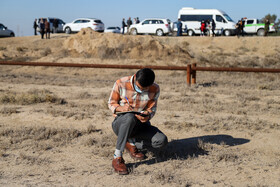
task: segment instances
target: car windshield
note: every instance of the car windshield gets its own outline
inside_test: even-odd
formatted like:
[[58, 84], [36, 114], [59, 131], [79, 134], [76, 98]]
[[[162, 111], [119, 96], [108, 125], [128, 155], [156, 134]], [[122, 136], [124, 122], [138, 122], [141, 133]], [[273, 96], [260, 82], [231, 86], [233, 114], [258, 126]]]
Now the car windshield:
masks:
[[100, 20], [94, 20], [95, 23], [102, 23], [102, 21]]
[[235, 22], [226, 14], [222, 15], [230, 22]]

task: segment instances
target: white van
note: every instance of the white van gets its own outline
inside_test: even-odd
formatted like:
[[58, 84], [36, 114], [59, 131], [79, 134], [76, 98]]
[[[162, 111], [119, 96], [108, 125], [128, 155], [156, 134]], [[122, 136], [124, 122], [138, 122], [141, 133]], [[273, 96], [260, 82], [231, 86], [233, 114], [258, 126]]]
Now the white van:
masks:
[[235, 30], [236, 30], [235, 26], [235, 22], [224, 12], [216, 9], [196, 9], [188, 7], [179, 10], [178, 16], [178, 20], [180, 18], [183, 24], [183, 28], [187, 28], [188, 30], [188, 35], [190, 36], [201, 33], [200, 29], [201, 25], [201, 21], [205, 20], [203, 21], [209, 20], [210, 22], [213, 20], [215, 21], [216, 25], [215, 33], [223, 35], [228, 36], [235, 34]]

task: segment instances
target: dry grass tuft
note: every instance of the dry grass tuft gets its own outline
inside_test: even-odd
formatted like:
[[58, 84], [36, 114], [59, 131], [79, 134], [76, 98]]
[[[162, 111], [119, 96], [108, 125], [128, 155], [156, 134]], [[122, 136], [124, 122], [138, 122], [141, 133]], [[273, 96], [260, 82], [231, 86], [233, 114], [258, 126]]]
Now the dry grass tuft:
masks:
[[183, 183], [183, 181], [175, 174], [175, 170], [163, 169], [165, 170], [160, 170], [155, 172], [151, 175], [150, 182], [153, 184], [159, 184], [163, 185], [170, 184], [182, 185]]
[[57, 128], [52, 128], [32, 126], [30, 127], [5, 128], [4, 127], [0, 128], [0, 138], [7, 139], [8, 137], [9, 141], [0, 145], [3, 148], [9, 148], [13, 145], [14, 148], [19, 148], [26, 146], [36, 148], [40, 150], [46, 150], [50, 149], [54, 147], [61, 146], [65, 145], [69, 143], [73, 140], [85, 135], [88, 135], [97, 132], [101, 132], [93, 126], [89, 126], [87, 130], [80, 130], [69, 128], [65, 128], [61, 129]]
[[48, 47], [46, 48], [42, 51], [41, 52], [41, 56], [47, 56], [52, 53], [51, 49]]
[[64, 104], [66, 100], [62, 99], [61, 99], [56, 96], [51, 92], [47, 90], [31, 90], [30, 92], [24, 93], [9, 92], [1, 94], [0, 95], [0, 104], [11, 104], [28, 105], [47, 102], [52, 103]]
[[0, 51], [3, 51], [7, 49], [6, 47], [0, 47]]
[[9, 115], [17, 113], [19, 113], [21, 112], [17, 110], [19, 109], [15, 107], [5, 107], [0, 110], [0, 114]]
[[29, 48], [25, 47], [18, 47], [15, 49], [19, 52], [23, 52], [27, 50]]

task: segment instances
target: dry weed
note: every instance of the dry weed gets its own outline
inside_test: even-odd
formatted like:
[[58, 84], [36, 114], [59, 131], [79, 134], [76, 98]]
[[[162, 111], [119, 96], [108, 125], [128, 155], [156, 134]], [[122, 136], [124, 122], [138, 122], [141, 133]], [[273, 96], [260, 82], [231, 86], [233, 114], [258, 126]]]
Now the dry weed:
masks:
[[17, 110], [19, 109], [16, 107], [5, 107], [0, 110], [0, 114], [9, 115], [21, 112]]
[[155, 172], [151, 175], [150, 182], [153, 184], [157, 184], [166, 185], [166, 184], [173, 185], [171, 184], [182, 185], [183, 183], [183, 181], [177, 176], [175, 172], [177, 170], [163, 169]]
[[65, 145], [69, 143], [73, 140], [85, 135], [88, 135], [97, 132], [101, 132], [93, 126], [89, 126], [86, 130], [69, 129], [65, 128], [62, 129], [32, 126], [30, 127], [5, 128], [4, 127], [0, 128], [0, 138], [9, 138], [9, 142], [6, 142], [5, 145], [1, 144], [1, 147], [6, 147], [10, 148], [10, 145], [15, 145], [15, 148], [19, 148], [22, 146], [28, 146], [42, 150], [47, 150], [57, 146], [61, 146]]
[[39, 103], [49, 102], [50, 103], [55, 103], [64, 104], [66, 100], [62, 99], [61, 99], [56, 96], [51, 92], [47, 90], [32, 90], [26, 93], [22, 93], [10, 92], [0, 94], [0, 103], [5, 104], [12, 104], [29, 105]]
[[25, 47], [18, 47], [15, 49], [19, 52], [23, 52], [27, 50], [29, 48]]
[[41, 51], [41, 56], [45, 57], [43, 56], [49, 56], [47, 55], [51, 54], [52, 51], [51, 50], [48, 46], [47, 48], [43, 49], [43, 51]]

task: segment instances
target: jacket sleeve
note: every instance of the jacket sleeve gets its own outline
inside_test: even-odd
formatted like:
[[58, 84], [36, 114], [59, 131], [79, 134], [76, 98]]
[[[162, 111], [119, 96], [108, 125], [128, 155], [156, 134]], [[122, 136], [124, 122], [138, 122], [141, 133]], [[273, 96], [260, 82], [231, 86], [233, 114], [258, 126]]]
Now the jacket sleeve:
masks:
[[120, 98], [119, 86], [118, 82], [119, 81], [115, 82], [108, 101], [108, 106], [110, 110], [111, 110], [114, 115], [116, 111], [116, 108], [120, 106], [119, 104]]
[[150, 113], [150, 119], [152, 119], [156, 112], [157, 108], [157, 104], [160, 93], [160, 89], [158, 86], [157, 89], [153, 98], [148, 102], [146, 110]]

